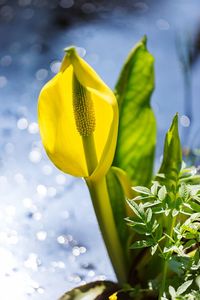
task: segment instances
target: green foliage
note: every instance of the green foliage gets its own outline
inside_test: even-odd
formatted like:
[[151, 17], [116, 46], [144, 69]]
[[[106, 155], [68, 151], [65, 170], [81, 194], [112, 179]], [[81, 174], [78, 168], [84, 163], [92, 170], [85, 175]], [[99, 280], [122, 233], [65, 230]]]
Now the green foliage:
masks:
[[119, 106], [120, 117], [119, 120], [119, 129], [117, 146], [113, 165], [121, 168], [126, 171], [133, 182], [134, 185], [147, 185], [151, 182], [156, 136], [156, 123], [153, 111], [150, 106], [150, 101], [151, 95], [154, 89], [154, 58], [148, 51], [146, 47], [146, 37], [144, 37], [130, 53], [125, 63], [115, 88]]
[[187, 168], [182, 161], [182, 152], [178, 129], [178, 114], [174, 117], [171, 126], [166, 135], [163, 154], [163, 159], [157, 175], [152, 179], [156, 134], [156, 123], [153, 111], [150, 106], [150, 98], [154, 88], [154, 60], [146, 47], [146, 38], [143, 38], [130, 53], [119, 77], [115, 90], [119, 106], [119, 130], [116, 150], [113, 165], [106, 176], [106, 183], [116, 226], [125, 257], [129, 260], [130, 273], [129, 284], [121, 287], [111, 284], [112, 293], [104, 293], [108, 289], [107, 282], [101, 293], [97, 287], [98, 295], [93, 296], [90, 285], [86, 286], [86, 291], [79, 288], [68, 293], [62, 299], [81, 299], [83, 295], [90, 299], [109, 299], [108, 296], [114, 294], [110, 299], [133, 299], [142, 300], [146, 299], [173, 300], [200, 300], [200, 189], [200, 176], [195, 167]]
[[170, 186], [173, 190], [173, 192], [176, 188], [178, 178], [182, 163], [182, 153], [180, 140], [178, 130], [178, 115], [176, 114], [174, 118], [170, 128], [166, 135], [165, 142], [164, 146], [163, 159], [160, 169], [158, 173], [157, 179], [164, 184]]
[[174, 299], [197, 299], [195, 298], [187, 298], [188, 291], [192, 295], [200, 291], [196, 281], [199, 275], [200, 261], [199, 256], [200, 234], [200, 184], [196, 184], [196, 171], [194, 167], [190, 168], [181, 167], [181, 153], [180, 142], [178, 132], [178, 122], [176, 115], [166, 136], [163, 159], [159, 173], [150, 188], [139, 186], [133, 188], [139, 195], [127, 201], [134, 213], [133, 217], [126, 218], [128, 224], [137, 235], [140, 238], [131, 245], [131, 249], [144, 248], [149, 248], [149, 255], [161, 257], [163, 262], [161, 269], [160, 280], [158, 273], [156, 278], [149, 278], [149, 280], [155, 280], [158, 282], [157, 289], [160, 295], [159, 299]]
[[[128, 215], [128, 211], [125, 197], [133, 197], [133, 192], [130, 185], [145, 184], [149, 184], [152, 176], [156, 134], [156, 123], [153, 111], [150, 106], [150, 98], [154, 88], [154, 61], [153, 57], [148, 51], [146, 47], [146, 37], [142, 39], [130, 53], [124, 65], [115, 88], [119, 106], [119, 128], [118, 139], [113, 166], [109, 171], [106, 177], [107, 185], [116, 225], [120, 239], [123, 245], [127, 245], [129, 237], [128, 228], [123, 220]], [[127, 251], [124, 246], [125, 255], [127, 256]]]

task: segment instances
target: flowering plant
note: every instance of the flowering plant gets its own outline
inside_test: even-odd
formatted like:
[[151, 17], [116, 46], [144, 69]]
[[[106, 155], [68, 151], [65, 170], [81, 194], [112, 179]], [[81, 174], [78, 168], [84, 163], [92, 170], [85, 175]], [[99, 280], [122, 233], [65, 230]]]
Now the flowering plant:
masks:
[[65, 55], [59, 73], [44, 86], [40, 94], [38, 107], [40, 131], [43, 144], [50, 159], [61, 170], [74, 176], [83, 177], [89, 189], [95, 212], [118, 282], [114, 283], [108, 281], [91, 283], [68, 292], [61, 298], [62, 300], [95, 299], [107, 299], [111, 300], [122, 299], [198, 299], [200, 284], [199, 268], [200, 218], [200, 179], [194, 168], [188, 168], [182, 167], [182, 159], [181, 146], [178, 131], [178, 116], [176, 115], [166, 136], [162, 163], [157, 176], [152, 176], [156, 138], [156, 124], [155, 117], [150, 105], [150, 100], [154, 87], [154, 58], [148, 51], [146, 45], [146, 37], [144, 37], [129, 54], [118, 80], [113, 93], [96, 73], [77, 53], [75, 47], [65, 48]]

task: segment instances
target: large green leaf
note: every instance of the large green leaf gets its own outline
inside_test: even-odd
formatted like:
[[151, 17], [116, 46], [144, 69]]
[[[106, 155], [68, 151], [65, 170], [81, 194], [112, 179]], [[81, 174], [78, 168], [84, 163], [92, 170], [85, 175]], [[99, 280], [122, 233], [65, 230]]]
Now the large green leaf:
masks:
[[120, 114], [119, 125], [119, 130], [117, 146], [113, 165], [123, 169], [127, 172], [132, 181], [133, 185], [149, 185], [152, 175], [156, 137], [156, 123], [154, 114], [150, 106], [150, 101], [151, 95], [154, 89], [154, 58], [148, 51], [146, 47], [146, 38], [143, 38], [130, 53], [121, 73], [115, 89], [118, 101]]
[[119, 130], [117, 146], [113, 164], [114, 168], [111, 169], [106, 176], [108, 189], [116, 225], [122, 245], [123, 245], [125, 256], [129, 256], [127, 246], [130, 235], [126, 224], [123, 219], [128, 216], [130, 211], [126, 203], [125, 196], [132, 199], [131, 190], [131, 185], [148, 185], [151, 179], [153, 165], [156, 134], [156, 125], [155, 118], [150, 106], [150, 99], [154, 86], [154, 60], [152, 56], [148, 51], [146, 47], [146, 38], [143, 38], [130, 53], [127, 60], [124, 65], [115, 89], [119, 106]]
[[161, 166], [159, 172], [159, 176], [157, 176], [157, 179], [161, 182], [167, 186], [172, 187], [172, 186], [176, 187], [178, 181], [179, 173], [181, 169], [182, 161], [182, 153], [181, 146], [178, 129], [178, 115], [176, 114], [172, 122], [171, 126], [166, 135], [164, 147], [163, 158]]

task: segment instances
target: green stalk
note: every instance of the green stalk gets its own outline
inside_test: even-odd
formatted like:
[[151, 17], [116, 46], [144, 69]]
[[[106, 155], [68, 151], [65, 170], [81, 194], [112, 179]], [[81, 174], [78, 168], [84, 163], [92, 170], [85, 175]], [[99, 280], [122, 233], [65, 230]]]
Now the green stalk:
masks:
[[[168, 274], [168, 259], [166, 258], [163, 265], [162, 280], [162, 282], [159, 295], [159, 299], [161, 299], [165, 290], [167, 274]], [[173, 230], [175, 226], [176, 222], [176, 216], [174, 217], [172, 217], [172, 219], [170, 223], [171, 225], [169, 229], [169, 235], [172, 239], [173, 234]], [[166, 247], [168, 247], [170, 242], [170, 240], [167, 240], [166, 245]]]
[[[110, 259], [114, 269], [116, 275], [118, 280], [120, 284], [127, 282], [127, 271], [126, 264], [122, 248], [117, 231], [110, 202], [106, 181], [105, 177], [99, 179], [94, 181], [87, 177], [86, 181], [91, 197], [93, 205], [99, 225]], [[86, 161], [89, 175], [93, 172], [97, 165], [97, 159], [95, 146], [94, 142], [93, 133], [89, 136], [85, 137], [82, 136], [83, 145], [85, 153]]]
[[127, 282], [127, 278], [126, 263], [124, 257], [122, 248], [120, 243], [119, 238], [114, 220], [109, 198], [107, 188], [105, 176], [98, 181], [93, 182], [87, 179], [87, 184], [89, 189], [93, 204], [93, 205], [99, 225], [106, 247], [111, 261], [118, 280], [120, 284]]
[[162, 277], [163, 277], [161, 286], [159, 296], [159, 300], [161, 299], [165, 290], [166, 281], [168, 270], [168, 262], [169, 261], [165, 260], [163, 266], [163, 270]]

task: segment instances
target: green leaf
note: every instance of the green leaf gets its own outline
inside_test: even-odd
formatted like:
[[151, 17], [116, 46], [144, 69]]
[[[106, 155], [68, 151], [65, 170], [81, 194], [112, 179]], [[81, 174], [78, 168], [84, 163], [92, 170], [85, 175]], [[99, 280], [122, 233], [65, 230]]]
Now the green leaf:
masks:
[[176, 292], [173, 286], [169, 286], [169, 291], [170, 295], [172, 298], [173, 300], [176, 296]]
[[157, 194], [158, 189], [159, 185], [159, 184], [156, 180], [151, 187], [151, 192], [155, 197]]
[[159, 224], [158, 229], [156, 233], [156, 239], [159, 240], [161, 239], [163, 232], [163, 228], [162, 224]]
[[138, 225], [141, 226], [145, 226], [147, 225], [143, 222], [138, 222], [141, 220], [139, 218], [129, 217], [124, 219], [128, 222], [129, 222], [129, 225], [132, 226]]
[[193, 280], [189, 280], [185, 282], [177, 289], [177, 295], [181, 295], [182, 294], [188, 289], [191, 284], [192, 284]]
[[197, 243], [197, 241], [193, 239], [191, 240], [189, 240], [189, 241], [185, 243], [184, 248], [185, 249], [187, 249], [191, 247]]
[[[106, 177], [108, 189], [115, 221], [120, 239], [123, 246], [125, 244], [129, 236], [127, 233], [128, 227], [124, 221], [124, 217], [133, 214], [131, 210], [124, 205], [125, 196], [130, 199], [134, 197], [135, 192], [129, 188], [132, 185], [149, 185], [152, 175], [156, 135], [156, 123], [153, 111], [150, 106], [150, 99], [154, 86], [154, 60], [151, 54], [147, 51], [146, 44], [146, 38], [143, 38], [131, 52], [122, 70], [115, 88], [115, 90], [119, 106], [119, 125], [118, 138], [115, 156], [113, 162], [113, 167], [119, 168], [116, 172], [110, 171]], [[117, 171], [121, 169], [125, 171], [128, 176], [124, 176], [121, 172]], [[131, 185], [129, 184], [127, 178], [130, 178]], [[125, 246], [123, 251], [127, 252]], [[133, 193], [132, 197], [129, 196]]]
[[172, 186], [176, 187], [177, 185], [180, 169], [181, 171], [182, 159], [182, 155], [181, 146], [178, 129], [178, 115], [176, 114], [173, 120], [170, 128], [166, 135], [164, 149], [163, 160], [160, 169], [158, 173], [163, 174], [164, 174], [164, 178], [158, 177], [157, 178], [158, 181], [165, 185], [170, 187], [171, 188]]
[[146, 220], [148, 224], [151, 220], [152, 218], [152, 209], [150, 208], [149, 207], [146, 211]]
[[108, 189], [109, 196], [111, 203], [114, 218], [117, 229], [119, 236], [122, 245], [125, 245], [129, 237], [128, 228], [124, 220], [124, 219], [127, 215], [127, 211], [126, 210], [127, 204], [124, 196], [124, 192], [123, 189], [115, 172], [111, 167], [110, 169], [106, 176], [106, 180]]
[[150, 101], [151, 95], [154, 89], [154, 58], [148, 51], [146, 47], [146, 38], [143, 38], [130, 53], [124, 65], [115, 88], [119, 106], [119, 123], [118, 140], [113, 165], [124, 169], [128, 174], [134, 185], [142, 185], [149, 186], [152, 176], [153, 163], [156, 137], [156, 123], [154, 114], [150, 106]]
[[157, 220], [155, 220], [153, 224], [152, 229], [151, 228], [152, 233], [156, 231], [156, 230], [159, 226], [159, 224]]
[[159, 200], [163, 201], [165, 198], [167, 194], [167, 191], [165, 186], [163, 186], [159, 189], [158, 194], [158, 196]]
[[198, 195], [198, 194], [200, 190], [200, 185], [189, 185], [188, 187], [190, 191], [190, 194], [193, 196]]
[[142, 235], [146, 234], [146, 226], [144, 225], [145, 226], [141, 225], [137, 225], [133, 226], [134, 233], [135, 232], [139, 234], [143, 234]]
[[151, 239], [149, 240], [143, 240], [134, 242], [130, 247], [130, 249], [135, 249], [142, 248], [151, 247], [154, 243], [155, 242]]
[[73, 289], [70, 291], [64, 294], [59, 300], [83, 300], [81, 299], [93, 300], [97, 298], [97, 296], [99, 300], [103, 300], [107, 298], [110, 295], [117, 291], [119, 287], [115, 284], [109, 281], [95, 281], [97, 282], [92, 282]]
[[172, 212], [172, 217], [174, 217], [178, 215], [179, 213], [179, 211], [175, 209], [173, 209]]
[[200, 202], [200, 197], [196, 196], [193, 196], [193, 199], [199, 202]]
[[152, 202], [145, 202], [143, 205], [144, 209], [145, 208], [153, 207], [159, 204], [160, 206], [160, 201], [159, 200], [155, 200]]
[[117, 167], [112, 166], [111, 168], [114, 173], [118, 179], [120, 183], [123, 190], [124, 194], [127, 198], [131, 199], [135, 196], [135, 192], [133, 191], [131, 182], [126, 172], [123, 170]]
[[156, 252], [158, 248], [158, 244], [154, 245], [151, 247], [151, 255], [153, 256]]
[[132, 188], [134, 189], [133, 190], [139, 193], [147, 195], [151, 195], [151, 191], [147, 188], [143, 186], [136, 186]]
[[191, 208], [194, 212], [200, 212], [200, 205], [194, 202], [190, 202], [189, 204]]
[[134, 200], [129, 200], [128, 203], [129, 204], [131, 208], [138, 217], [142, 220], [144, 220], [145, 216], [144, 211], [142, 206], [137, 204], [136, 203]]
[[182, 183], [179, 189], [179, 193], [180, 197], [185, 198], [183, 199], [187, 199], [189, 195], [189, 191], [188, 186], [184, 183]]

